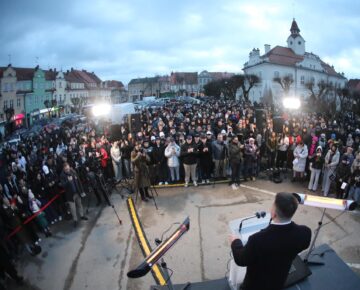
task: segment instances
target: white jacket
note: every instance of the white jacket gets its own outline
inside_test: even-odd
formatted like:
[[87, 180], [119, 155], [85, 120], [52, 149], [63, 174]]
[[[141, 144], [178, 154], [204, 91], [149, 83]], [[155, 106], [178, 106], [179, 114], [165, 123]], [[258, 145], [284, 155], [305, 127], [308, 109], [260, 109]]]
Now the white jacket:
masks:
[[[176, 143], [172, 144], [171, 143], [166, 147], [165, 152], [165, 158], [166, 156], [168, 158], [167, 163], [168, 167], [176, 167], [180, 165], [179, 159], [180, 153], [180, 148]], [[174, 149], [176, 150], [173, 150]]]
[[294, 163], [293, 170], [297, 172], [304, 172], [305, 170], [306, 165], [306, 161], [308, 154], [308, 149], [305, 143], [303, 147], [297, 146], [296, 147], [294, 150], [293, 154], [295, 159], [299, 159], [297, 163]]

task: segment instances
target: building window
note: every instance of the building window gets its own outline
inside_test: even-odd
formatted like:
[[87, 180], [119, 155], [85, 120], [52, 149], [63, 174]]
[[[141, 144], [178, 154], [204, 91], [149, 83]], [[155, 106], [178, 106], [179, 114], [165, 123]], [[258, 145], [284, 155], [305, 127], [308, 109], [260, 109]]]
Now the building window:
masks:
[[277, 78], [279, 77], [279, 72], [277, 71], [274, 72], [274, 77]]
[[12, 108], [13, 108], [13, 100], [10, 100], [9, 103], [9, 107]]
[[305, 83], [305, 77], [303, 76], [301, 76], [300, 81], [301, 85], [304, 85]]
[[6, 100], [4, 100], [4, 109], [7, 109], [8, 105], [8, 101]]
[[3, 119], [3, 114], [0, 114], [0, 119]]
[[20, 98], [17, 98], [17, 107], [20, 107], [21, 106], [21, 102]]
[[294, 42], [290, 41], [290, 45], [294, 44], [292, 43]]
[[310, 80], [311, 83], [315, 83], [315, 78], [313, 77], [311, 77]]
[[298, 41], [298, 45], [301, 45], [301, 41]]

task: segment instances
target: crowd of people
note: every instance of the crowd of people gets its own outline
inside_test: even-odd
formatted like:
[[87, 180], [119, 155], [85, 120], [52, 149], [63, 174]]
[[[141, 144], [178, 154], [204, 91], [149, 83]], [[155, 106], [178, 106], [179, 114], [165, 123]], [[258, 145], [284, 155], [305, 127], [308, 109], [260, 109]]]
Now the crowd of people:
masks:
[[[96, 122], [89, 118], [87, 122], [45, 129], [35, 136], [22, 140], [18, 145], [3, 147], [0, 170], [0, 272], [7, 274], [20, 283], [22, 279], [17, 273], [13, 263], [22, 247], [34, 255], [38, 253], [42, 235], [52, 237], [51, 226], [63, 219], [72, 219], [75, 228], [80, 221], [86, 221], [86, 201], [95, 196], [97, 206], [104, 202], [110, 205], [110, 192], [108, 184], [114, 185], [131, 179], [133, 192], [138, 192], [145, 203], [151, 197], [149, 187], [153, 185], [165, 185], [171, 183], [180, 183], [187, 187], [191, 185], [208, 184], [216, 180], [228, 179], [232, 189], [238, 190], [240, 182], [254, 181], [262, 171], [293, 171], [292, 182], [306, 182], [309, 191], [318, 191], [320, 182], [323, 196], [333, 195], [338, 198], [349, 198], [360, 202], [360, 131], [357, 127], [358, 120], [354, 114], [342, 112], [341, 116], [329, 116], [319, 113], [282, 114], [284, 123], [279, 132], [273, 130], [272, 117], [278, 113], [256, 104], [252, 105], [231, 101], [207, 100], [197, 104], [189, 104], [182, 102], [170, 102], [160, 108], [145, 108], [140, 111], [141, 127], [137, 132], [124, 123], [116, 136], [112, 133], [111, 124]], [[268, 116], [262, 123], [255, 119], [257, 109], [265, 110]]]

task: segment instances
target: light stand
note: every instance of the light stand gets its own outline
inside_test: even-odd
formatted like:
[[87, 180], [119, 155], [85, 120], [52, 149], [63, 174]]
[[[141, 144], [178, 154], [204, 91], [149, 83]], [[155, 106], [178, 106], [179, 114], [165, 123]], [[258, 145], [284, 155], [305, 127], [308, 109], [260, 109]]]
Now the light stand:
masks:
[[313, 260], [309, 261], [309, 258], [313, 250], [314, 250], [315, 244], [316, 241], [323, 224], [323, 220], [325, 215], [326, 209], [325, 207], [323, 210], [323, 212], [320, 221], [318, 222], [318, 226], [316, 230], [315, 231], [315, 235], [312, 241], [308, 251], [304, 259], [304, 263], [310, 264], [314, 264], [323, 265], [324, 263], [325, 262], [319, 261], [317, 261]]
[[323, 225], [323, 220], [325, 215], [326, 209], [334, 209], [342, 211], [353, 211], [356, 207], [356, 203], [351, 200], [344, 200], [332, 198], [317, 196], [299, 193], [293, 193], [293, 194], [300, 204], [306, 205], [310, 206], [323, 208], [323, 212], [317, 228], [315, 231], [315, 235], [312, 241], [308, 251], [304, 259], [304, 263], [325, 264], [320, 261], [309, 261], [310, 256], [313, 250], [320, 231]]

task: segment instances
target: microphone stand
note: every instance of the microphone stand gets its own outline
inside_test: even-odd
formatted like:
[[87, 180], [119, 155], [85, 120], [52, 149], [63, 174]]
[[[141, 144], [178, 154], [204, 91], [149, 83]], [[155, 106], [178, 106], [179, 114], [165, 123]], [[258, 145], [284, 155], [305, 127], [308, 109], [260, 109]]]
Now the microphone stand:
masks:
[[318, 226], [316, 230], [315, 231], [315, 235], [312, 241], [308, 251], [304, 259], [304, 263], [309, 264], [324, 265], [324, 262], [317, 260], [316, 262], [315, 260], [309, 261], [310, 256], [313, 250], [314, 250], [315, 244], [316, 241], [323, 224], [323, 220], [325, 215], [326, 209], [325, 207], [323, 210], [323, 212], [320, 221], [318, 222]]

